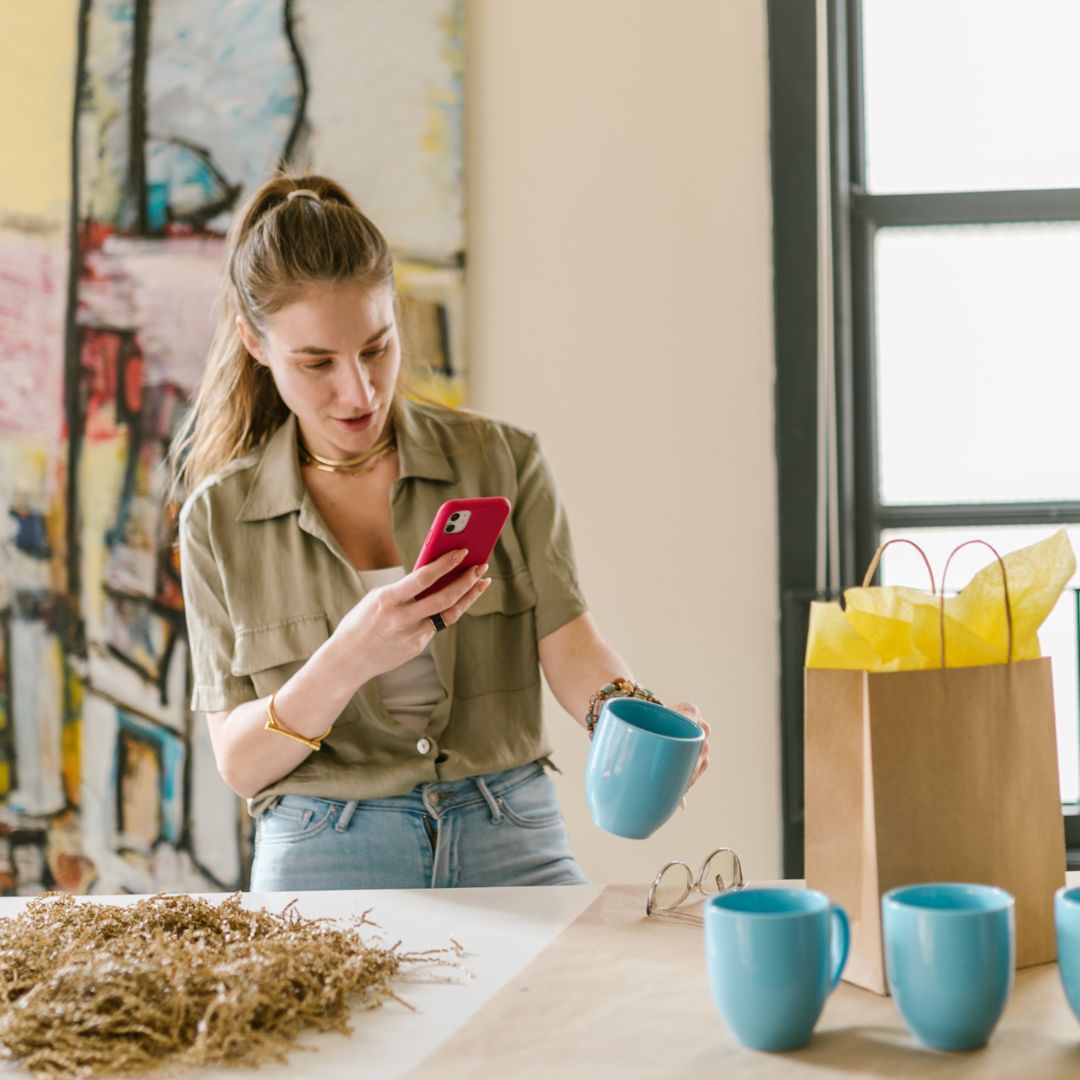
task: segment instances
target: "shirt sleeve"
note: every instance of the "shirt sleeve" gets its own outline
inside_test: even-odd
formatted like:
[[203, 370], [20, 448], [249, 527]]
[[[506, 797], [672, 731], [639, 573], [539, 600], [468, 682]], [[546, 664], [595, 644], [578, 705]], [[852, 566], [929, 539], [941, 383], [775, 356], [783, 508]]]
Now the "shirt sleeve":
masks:
[[225, 599], [225, 594], [219, 565], [212, 548], [205, 500], [198, 499], [185, 508], [179, 521], [180, 571], [193, 676], [193, 687], [190, 708], [194, 711], [211, 712], [229, 710], [258, 696], [250, 679], [231, 674], [235, 636]]
[[519, 461], [517, 497], [513, 513], [515, 530], [518, 534], [538, 598], [535, 615], [537, 640], [541, 639], [585, 612], [587, 608], [578, 580], [568, 519], [557, 493], [553, 474], [535, 436], [530, 436]]

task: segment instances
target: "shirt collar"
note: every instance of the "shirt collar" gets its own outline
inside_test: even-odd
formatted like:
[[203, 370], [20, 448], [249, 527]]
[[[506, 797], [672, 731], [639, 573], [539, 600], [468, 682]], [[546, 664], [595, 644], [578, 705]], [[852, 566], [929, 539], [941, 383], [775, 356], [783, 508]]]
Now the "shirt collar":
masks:
[[306, 491], [301, 478], [299, 468], [296, 419], [294, 414], [290, 414], [266, 442], [257, 466], [251, 489], [240, 511], [238, 521], [255, 521], [268, 519], [300, 510]]
[[[252, 486], [237, 519], [241, 521], [265, 520], [300, 510], [307, 494], [299, 472], [296, 414], [289, 413], [288, 417], [267, 441], [257, 466]], [[411, 477], [450, 482], [456, 480], [456, 473], [438, 435], [439, 425], [432, 415], [402, 398], [395, 412], [395, 426], [401, 479]]]
[[395, 421], [401, 478], [414, 477], [431, 480], [451, 482], [458, 478], [441, 435], [444, 428], [430, 411], [401, 397], [395, 412]]

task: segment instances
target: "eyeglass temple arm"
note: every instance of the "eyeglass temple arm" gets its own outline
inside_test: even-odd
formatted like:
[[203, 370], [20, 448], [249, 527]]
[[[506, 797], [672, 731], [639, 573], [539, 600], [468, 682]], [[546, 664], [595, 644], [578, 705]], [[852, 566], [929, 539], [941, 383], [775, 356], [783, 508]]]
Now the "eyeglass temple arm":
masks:
[[722, 874], [717, 873], [715, 881], [720, 892], [730, 888], [741, 888], [744, 884], [743, 872], [738, 854], [731, 847], [720, 847], [707, 856], [696, 880], [698, 887], [700, 886], [705, 869], [717, 856], [726, 853], [731, 856], [733, 865], [732, 870], [732, 880], [730, 884], [724, 881]]

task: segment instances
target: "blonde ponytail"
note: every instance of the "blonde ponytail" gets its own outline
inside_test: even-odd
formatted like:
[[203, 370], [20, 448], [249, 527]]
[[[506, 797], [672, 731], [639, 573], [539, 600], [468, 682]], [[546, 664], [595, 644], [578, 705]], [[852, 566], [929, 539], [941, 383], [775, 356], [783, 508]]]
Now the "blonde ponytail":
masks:
[[215, 332], [198, 387], [170, 452], [174, 495], [180, 500], [204, 479], [267, 440], [289, 415], [267, 368], [257, 362], [243, 345], [235, 324], [239, 316], [259, 336], [264, 332], [266, 318], [295, 300], [306, 286], [318, 281], [354, 281], [373, 287], [393, 284], [393, 263], [387, 241], [341, 186], [324, 177], [310, 175], [297, 178], [274, 177], [254, 193], [234, 221], [227, 240], [227, 260], [219, 297]]

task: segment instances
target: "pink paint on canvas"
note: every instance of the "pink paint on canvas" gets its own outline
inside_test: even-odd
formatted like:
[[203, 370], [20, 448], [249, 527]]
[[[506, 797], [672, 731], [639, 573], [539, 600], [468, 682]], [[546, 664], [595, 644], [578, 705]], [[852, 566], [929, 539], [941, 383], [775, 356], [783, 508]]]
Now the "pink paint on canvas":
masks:
[[119, 355], [122, 344], [121, 335], [111, 331], [83, 330], [81, 337], [80, 362], [85, 382], [86, 406], [84, 429], [86, 438], [92, 442], [113, 438], [117, 432], [117, 404]]
[[109, 236], [98, 250], [85, 254], [85, 272], [80, 282], [80, 324], [137, 331], [145, 366], [142, 378], [147, 385], [170, 383], [193, 389], [198, 383], [213, 330], [213, 315], [224, 259], [223, 239], [215, 236], [180, 236], [150, 239]]
[[63, 437], [65, 431], [63, 389], [64, 363], [64, 326], [68, 254], [66, 245], [53, 235], [0, 230], [0, 432], [38, 435], [54, 441]]

